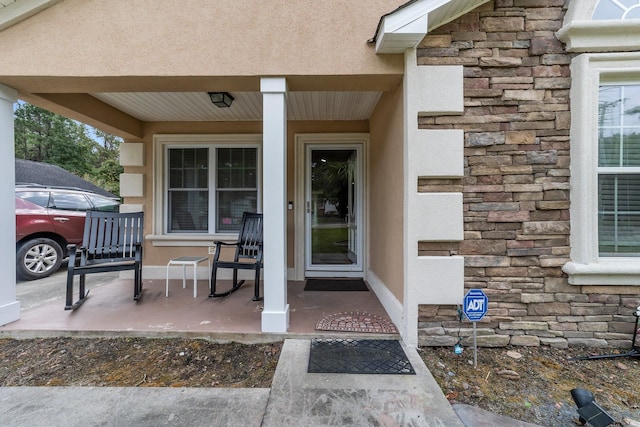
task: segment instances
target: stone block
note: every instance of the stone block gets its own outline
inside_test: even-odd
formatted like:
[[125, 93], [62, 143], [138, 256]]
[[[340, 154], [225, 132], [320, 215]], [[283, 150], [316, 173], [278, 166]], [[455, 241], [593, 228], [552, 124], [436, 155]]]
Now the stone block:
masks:
[[[510, 341], [510, 335], [497, 335], [492, 335], [478, 336], [476, 340], [478, 347], [503, 347], [508, 345]], [[472, 337], [468, 337], [463, 340], [463, 345], [468, 346], [473, 345], [473, 341]]]
[[536, 346], [534, 347], [540, 346], [540, 338], [536, 336], [526, 335], [521, 335], [519, 336], [512, 336], [510, 342], [511, 345], [518, 346]]
[[608, 322], [613, 321], [613, 316], [611, 315], [599, 315], [595, 316], [584, 316], [583, 321], [586, 322]]
[[508, 257], [494, 256], [468, 255], [464, 257], [465, 261], [465, 268], [468, 267], [507, 267], [510, 265]]
[[418, 345], [421, 347], [436, 347], [451, 346], [455, 345], [458, 341], [457, 337], [447, 336], [426, 336], [418, 335]]
[[471, 147], [486, 146], [497, 145], [501, 145], [505, 143], [505, 136], [504, 132], [481, 132], [468, 135], [465, 142], [467, 146]]
[[[507, 255], [513, 257], [522, 257], [539, 256], [548, 253], [550, 249], [548, 248], [516, 248], [507, 250]], [[539, 265], [539, 262], [536, 262], [535, 265]]]
[[607, 341], [603, 339], [587, 338], [567, 338], [568, 346], [573, 347], [579, 347], [600, 348], [604, 348], [608, 346]]
[[524, 267], [503, 267], [505, 268], [497, 267], [488, 267], [485, 273], [489, 276], [506, 277], [526, 277], [528, 272], [528, 268]]
[[541, 184], [505, 184], [505, 191], [510, 192], [516, 192], [535, 193], [542, 192], [543, 189]]
[[570, 88], [571, 82], [571, 78], [557, 77], [552, 78], [536, 78], [534, 86], [535, 89], [548, 89], [552, 90], [557, 89], [566, 89]]
[[590, 339], [594, 337], [594, 333], [593, 332], [585, 331], [565, 331], [563, 335], [567, 338]]
[[564, 50], [563, 44], [555, 37], [536, 37], [531, 40], [531, 46], [530, 51], [532, 55], [562, 54]]
[[[554, 297], [552, 294], [536, 293], [535, 294], [523, 293], [521, 296], [521, 302], [525, 304], [549, 303], [554, 301]], [[550, 313], [535, 313], [538, 315], [544, 315]]]
[[609, 331], [618, 333], [633, 334], [635, 327], [635, 323], [618, 322], [612, 321], [613, 322], [609, 322]]
[[418, 309], [418, 313], [419, 317], [428, 317], [426, 318], [432, 317], [436, 315], [438, 311], [438, 306], [436, 305], [419, 305]]
[[569, 261], [570, 260], [566, 257], [541, 257], [540, 262], [540, 266], [543, 267], [561, 267]]
[[485, 17], [480, 20], [480, 29], [487, 32], [515, 32], [524, 30], [524, 17]]
[[[532, 316], [548, 316], [569, 315], [571, 308], [568, 303], [554, 302], [552, 303], [533, 303], [528, 305], [528, 314]], [[547, 293], [542, 295], [548, 295]]]
[[540, 340], [540, 344], [544, 346], [548, 346], [554, 348], [558, 348], [562, 349], [564, 348], [568, 348], [568, 343], [566, 339], [562, 338], [555, 338], [541, 337]]
[[522, 58], [514, 57], [481, 57], [478, 64], [482, 67], [518, 67], [522, 66]]
[[561, 302], [570, 302], [568, 303], [576, 302], [583, 303], [588, 302], [588, 296], [583, 294], [565, 293], [556, 293], [555, 296], [556, 301]]
[[531, 89], [529, 90], [505, 90], [503, 94], [503, 100], [510, 101], [543, 101], [545, 93], [544, 90], [539, 90]]
[[578, 324], [576, 323], [564, 322], [548, 322], [549, 328], [550, 330], [557, 331], [577, 331], [578, 329]]
[[583, 322], [578, 324], [578, 330], [580, 331], [591, 332], [608, 332], [609, 328], [608, 329], [608, 324], [604, 322]]
[[460, 242], [459, 251], [460, 255], [505, 255], [506, 251], [506, 245], [505, 241], [468, 240]]
[[571, 118], [571, 114], [568, 112], [558, 112], [556, 115], [556, 129], [560, 130], [563, 129], [570, 129]]
[[541, 210], [566, 210], [570, 208], [570, 201], [545, 201], [541, 200], [536, 203], [536, 207]]
[[490, 211], [487, 218], [487, 222], [522, 222], [529, 221], [530, 217], [530, 211]]
[[536, 131], [507, 131], [505, 134], [505, 143], [508, 145], [515, 145], [513, 144], [522, 145], [531, 145], [536, 143]]
[[613, 314], [617, 314], [617, 306], [573, 306], [571, 309], [571, 315], [577, 316], [598, 315]]
[[570, 230], [570, 225], [568, 221], [540, 221], [536, 222], [527, 222], [523, 223], [523, 234], [542, 234], [546, 235], [561, 234], [569, 234]]
[[626, 334], [603, 332], [605, 333], [598, 332], [594, 332], [594, 338], [604, 339], [608, 341], [618, 341], [627, 340], [631, 341], [632, 339], [632, 334]]
[[535, 152], [529, 152], [526, 154], [527, 162], [528, 164], [549, 165], [554, 165], [557, 163], [558, 157], [557, 151], [553, 150], [548, 151], [544, 152], [533, 151]]
[[451, 36], [447, 34], [443, 35], [429, 35], [424, 38], [419, 45], [418, 48], [425, 47], [447, 47], [451, 45]]
[[513, 322], [504, 322], [499, 324], [499, 328], [503, 330], [525, 330], [523, 331], [532, 330], [547, 330], [549, 325], [545, 322], [540, 322], [518, 321]]
[[445, 331], [444, 328], [440, 327], [433, 327], [431, 328], [421, 328], [418, 330], [418, 334], [426, 335], [431, 336], [436, 336], [445, 335]]
[[597, 294], [591, 294], [587, 297], [589, 297], [589, 302], [596, 303], [608, 304], [612, 304], [619, 305], [620, 303], [620, 297], [619, 295]]

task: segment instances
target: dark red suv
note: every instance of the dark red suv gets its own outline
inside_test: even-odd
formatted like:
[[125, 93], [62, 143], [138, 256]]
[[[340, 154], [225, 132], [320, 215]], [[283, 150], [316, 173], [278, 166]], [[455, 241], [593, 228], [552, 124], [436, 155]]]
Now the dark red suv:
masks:
[[32, 280], [46, 277], [58, 270], [63, 260], [67, 255], [67, 244], [71, 243], [78, 244], [82, 242], [85, 214], [87, 210], [110, 211], [118, 212], [120, 201], [90, 192], [74, 189], [32, 186], [21, 186], [15, 188], [16, 218], [16, 231], [17, 277], [23, 280]]

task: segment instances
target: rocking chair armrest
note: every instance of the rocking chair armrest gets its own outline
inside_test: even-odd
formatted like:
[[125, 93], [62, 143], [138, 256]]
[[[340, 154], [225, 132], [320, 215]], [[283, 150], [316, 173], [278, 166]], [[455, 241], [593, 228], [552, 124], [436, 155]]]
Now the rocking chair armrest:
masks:
[[234, 242], [216, 241], [212, 242], [217, 245], [238, 246], [238, 242]]

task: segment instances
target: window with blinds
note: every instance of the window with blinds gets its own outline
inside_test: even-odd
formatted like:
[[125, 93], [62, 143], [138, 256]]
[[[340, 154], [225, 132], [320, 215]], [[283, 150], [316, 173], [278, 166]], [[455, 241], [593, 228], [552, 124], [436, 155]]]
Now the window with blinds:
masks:
[[640, 85], [629, 85], [611, 84], [601, 86], [599, 93], [598, 124], [598, 221], [599, 252], [600, 256], [640, 256]]
[[182, 147], [168, 148], [167, 229], [168, 233], [210, 233], [238, 231], [243, 212], [257, 212], [258, 196], [258, 149], [254, 147], [211, 147]]

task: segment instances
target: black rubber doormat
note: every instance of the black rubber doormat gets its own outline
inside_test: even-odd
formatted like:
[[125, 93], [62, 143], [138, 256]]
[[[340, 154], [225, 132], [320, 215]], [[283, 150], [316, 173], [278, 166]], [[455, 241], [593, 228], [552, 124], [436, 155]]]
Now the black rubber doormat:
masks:
[[374, 374], [389, 374], [416, 375], [414, 370], [399, 342], [395, 340], [369, 340], [347, 339], [313, 339], [311, 343], [308, 372], [312, 373]]
[[307, 279], [305, 285], [304, 291], [370, 291], [363, 279], [331, 279], [317, 278], [315, 279]]

